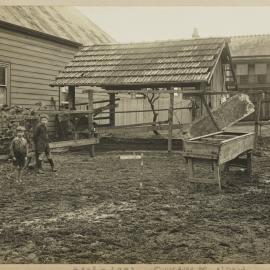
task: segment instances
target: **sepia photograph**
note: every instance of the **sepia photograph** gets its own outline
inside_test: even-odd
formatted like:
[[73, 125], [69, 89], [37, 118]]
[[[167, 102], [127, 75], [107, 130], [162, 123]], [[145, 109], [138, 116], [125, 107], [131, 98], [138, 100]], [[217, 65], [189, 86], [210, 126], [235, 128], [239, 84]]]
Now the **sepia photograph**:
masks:
[[[204, 5], [90, 5], [78, 3], [70, 5], [53, 3], [39, 5], [33, 1], [27, 5], [0, 5], [0, 265], [21, 264], [270, 264], [270, 114], [270, 6]], [[245, 270], [242, 266], [220, 270]], [[160, 267], [155, 270], [170, 269]]]

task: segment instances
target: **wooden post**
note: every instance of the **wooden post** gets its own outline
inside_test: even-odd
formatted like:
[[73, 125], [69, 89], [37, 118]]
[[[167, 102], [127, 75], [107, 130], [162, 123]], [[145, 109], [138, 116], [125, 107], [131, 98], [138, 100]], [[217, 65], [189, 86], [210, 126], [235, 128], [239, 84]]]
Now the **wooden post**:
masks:
[[252, 152], [250, 151], [248, 152], [247, 153], [247, 173], [250, 177], [252, 174]]
[[[88, 94], [88, 110], [92, 112], [89, 112], [88, 115], [88, 124], [89, 138], [92, 138], [93, 136], [93, 106], [93, 91], [89, 91]], [[94, 157], [95, 155], [95, 147], [94, 145], [90, 145], [90, 153], [91, 157]]]
[[170, 93], [170, 101], [168, 113], [168, 153], [171, 153], [172, 149], [172, 141], [173, 125], [173, 119], [174, 103], [174, 93]]
[[62, 109], [61, 108], [61, 88], [59, 85], [58, 90], [58, 110]]
[[222, 189], [221, 182], [220, 171], [220, 167], [217, 161], [216, 163], [215, 161], [214, 166], [214, 171], [215, 179], [217, 180], [219, 187], [220, 192]]
[[68, 89], [68, 98], [69, 106], [69, 110], [73, 110], [77, 109], [75, 107], [75, 86], [69, 86]]
[[[110, 110], [110, 126], [115, 126], [115, 107], [111, 107]], [[109, 94], [110, 100], [110, 105], [115, 106], [115, 94]]]
[[257, 97], [257, 103], [255, 107], [255, 118], [256, 116], [255, 120], [254, 135], [254, 150], [258, 149], [257, 148], [258, 134], [258, 133], [260, 117], [261, 109], [262, 93], [259, 93]]
[[189, 181], [193, 181], [192, 180], [194, 177], [194, 167], [192, 158], [188, 158], [187, 160], [188, 164], [188, 175]]
[[218, 125], [218, 124], [215, 119], [211, 110], [208, 105], [206, 100], [205, 95], [202, 94], [201, 98], [204, 105], [210, 117], [211, 117], [212, 121], [214, 124], [217, 130], [218, 131], [220, 131], [221, 130]]

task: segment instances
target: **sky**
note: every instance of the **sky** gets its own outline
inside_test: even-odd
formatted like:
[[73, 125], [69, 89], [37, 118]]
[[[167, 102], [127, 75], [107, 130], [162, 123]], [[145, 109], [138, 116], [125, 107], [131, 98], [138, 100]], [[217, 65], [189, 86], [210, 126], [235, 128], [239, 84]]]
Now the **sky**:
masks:
[[232, 36], [262, 34], [270, 34], [270, 6], [262, 7], [186, 7], [120, 7], [85, 7], [79, 6], [78, 9], [106, 32], [112, 36], [118, 42], [134, 42], [160, 40], [190, 38], [194, 28], [197, 28], [201, 37], [218, 36]]

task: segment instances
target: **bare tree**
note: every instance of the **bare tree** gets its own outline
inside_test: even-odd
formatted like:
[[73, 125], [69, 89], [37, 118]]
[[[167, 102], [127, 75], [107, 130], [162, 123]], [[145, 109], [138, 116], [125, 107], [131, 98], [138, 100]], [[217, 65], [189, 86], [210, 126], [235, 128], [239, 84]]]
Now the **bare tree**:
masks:
[[150, 105], [151, 109], [153, 113], [153, 127], [154, 127], [153, 131], [155, 135], [160, 135], [158, 131], [154, 128], [158, 125], [156, 123], [158, 115], [158, 112], [156, 112], [155, 107], [155, 102], [159, 99], [160, 95], [161, 94], [150, 93], [152, 94], [143, 94], [145, 98], [147, 98], [148, 101]]

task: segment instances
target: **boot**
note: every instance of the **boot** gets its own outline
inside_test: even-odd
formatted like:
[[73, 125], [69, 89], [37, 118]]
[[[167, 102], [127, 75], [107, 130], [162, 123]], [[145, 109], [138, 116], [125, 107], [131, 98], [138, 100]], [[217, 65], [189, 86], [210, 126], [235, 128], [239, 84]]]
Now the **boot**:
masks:
[[54, 165], [54, 163], [52, 159], [50, 157], [48, 160], [50, 164], [52, 171], [52, 172], [56, 172], [57, 170]]
[[44, 174], [44, 172], [42, 166], [42, 161], [38, 159], [36, 161], [38, 172], [38, 174]]

